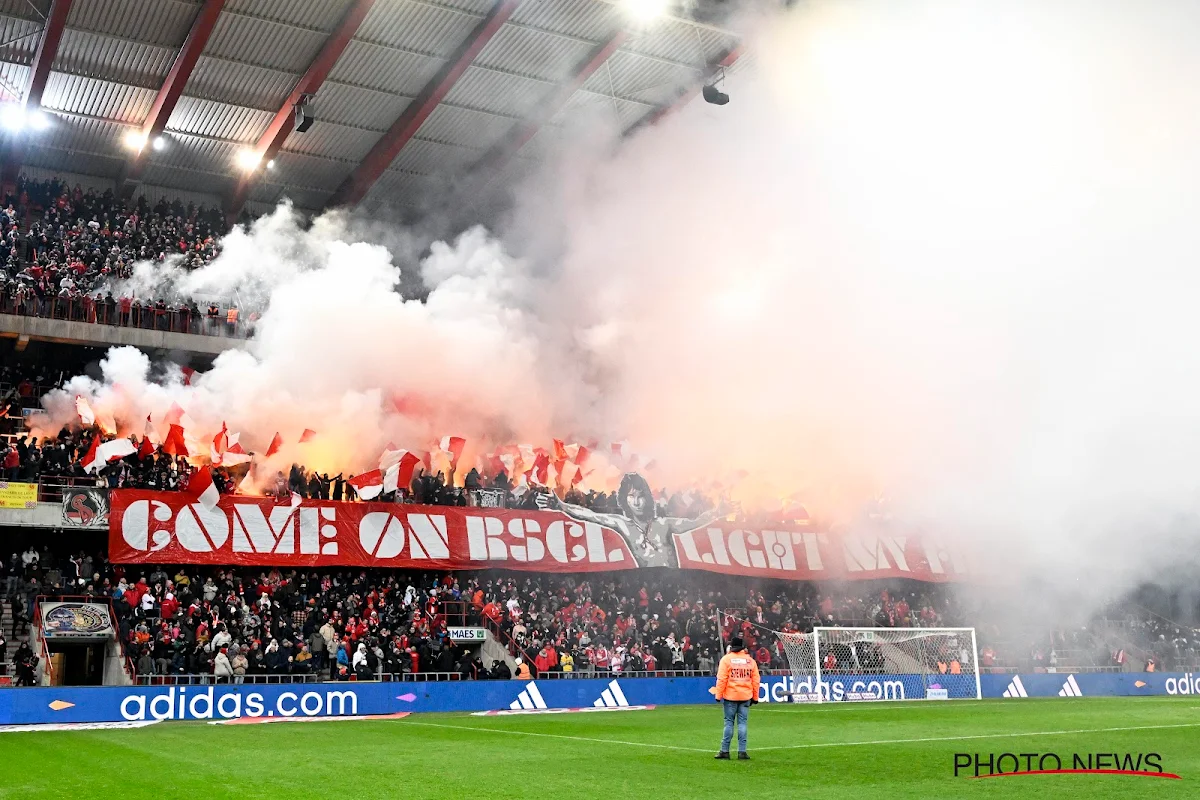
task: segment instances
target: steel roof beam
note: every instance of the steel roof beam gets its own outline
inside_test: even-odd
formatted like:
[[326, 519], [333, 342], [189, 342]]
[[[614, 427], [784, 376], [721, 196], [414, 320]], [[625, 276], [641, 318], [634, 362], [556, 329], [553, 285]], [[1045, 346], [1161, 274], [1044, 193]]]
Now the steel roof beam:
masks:
[[316, 94], [348, 44], [353, 38], [376, 0], [355, 0], [336, 30], [331, 33], [308, 69], [296, 84], [286, 100], [259, 139], [255, 147], [259, 168], [244, 171], [230, 197], [225, 210], [228, 218], [236, 217], [244, 205], [254, 178], [265, 165], [273, 159], [292, 132], [295, 108], [305, 96]]
[[[23, 96], [23, 110], [40, 109], [43, 94], [58, 50], [73, 0], [52, 0], [34, 58], [31, 64], [29, 81]], [[24, 147], [14, 133], [5, 152], [4, 165], [0, 177], [0, 188], [15, 185], [24, 158]]]
[[213, 31], [226, 0], [205, 0], [175, 58], [171, 68], [155, 99], [150, 111], [141, 127], [141, 146], [126, 163], [118, 182], [118, 190], [125, 191], [132, 190], [132, 183], [127, 183], [138, 179], [146, 163], [154, 139], [163, 132]]
[[570, 99], [629, 37], [629, 32], [623, 29], [618, 31], [606, 42], [595, 48], [586, 61], [580, 64], [569, 81], [559, 86], [552, 99], [543, 106], [534, 117], [518, 125], [512, 134], [489, 150], [472, 169], [475, 174], [485, 181], [502, 168], [526, 144], [569, 103]]
[[463, 43], [377, 142], [361, 163], [345, 180], [330, 199], [329, 206], [357, 204], [394, 160], [441, 101], [446, 97], [462, 75], [520, 5], [521, 0], [498, 0], [486, 16], [482, 18]]

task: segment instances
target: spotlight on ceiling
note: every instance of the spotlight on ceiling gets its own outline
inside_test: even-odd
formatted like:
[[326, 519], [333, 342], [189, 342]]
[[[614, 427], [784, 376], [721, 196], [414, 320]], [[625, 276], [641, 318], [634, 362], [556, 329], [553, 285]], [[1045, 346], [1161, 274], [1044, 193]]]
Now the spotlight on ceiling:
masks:
[[155, 151], [161, 151], [165, 149], [167, 145], [166, 138], [160, 135], [154, 138], [152, 142], [152, 146]]
[[313, 95], [306, 94], [301, 96], [300, 100], [294, 107], [294, 131], [298, 133], [303, 133], [308, 131], [315, 121], [313, 116], [309, 112], [309, 105]]
[[641, 24], [648, 24], [658, 19], [666, 13], [670, 4], [670, 0], [623, 0], [622, 4], [627, 15], [635, 22]]
[[253, 149], [247, 148], [238, 151], [236, 158], [238, 166], [247, 171], [253, 171], [259, 165], [261, 158]]
[[140, 152], [147, 142], [145, 135], [138, 131], [129, 131], [123, 138], [123, 143], [127, 148], [136, 152]]
[[266, 162], [266, 167], [269, 171], [275, 169], [276, 164], [274, 159], [271, 159]]
[[43, 131], [49, 128], [51, 124], [50, 116], [39, 108], [26, 110], [26, 124], [35, 131]]
[[0, 107], [0, 122], [6, 130], [17, 132], [21, 131], [25, 127], [26, 119], [24, 110], [19, 104], [13, 103], [7, 103]]
[[729, 101], [729, 97], [727, 93], [722, 92], [713, 84], [703, 86], [702, 91], [703, 99], [708, 103], [716, 105], [726, 105]]

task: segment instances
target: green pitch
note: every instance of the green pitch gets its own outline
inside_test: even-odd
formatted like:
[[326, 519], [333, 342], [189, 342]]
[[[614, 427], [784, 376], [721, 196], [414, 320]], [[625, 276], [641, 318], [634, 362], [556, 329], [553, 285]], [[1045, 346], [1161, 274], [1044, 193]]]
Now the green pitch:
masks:
[[[1067, 798], [1200, 798], [1200, 699], [1177, 697], [822, 705], [758, 705], [750, 715], [750, 761], [714, 761], [722, 724], [717, 704], [622, 712], [486, 717], [457, 714], [415, 715], [399, 720], [224, 726], [193, 722], [168, 722], [137, 730], [0, 734], [0, 797], [245, 798], [267, 797], [430, 798], [673, 798], [677, 797], [818, 798]], [[1180, 774], [1182, 780], [1128, 776], [1052, 775], [974, 779], [954, 776], [954, 755], [960, 753], [1056, 753], [1068, 763], [1075, 753], [1159, 753], [1163, 771]]]

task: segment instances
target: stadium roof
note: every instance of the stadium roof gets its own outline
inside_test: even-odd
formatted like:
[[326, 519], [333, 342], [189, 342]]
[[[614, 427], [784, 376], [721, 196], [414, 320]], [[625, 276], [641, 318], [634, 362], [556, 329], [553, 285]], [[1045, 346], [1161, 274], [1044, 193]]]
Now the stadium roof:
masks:
[[[500, 182], [519, 176], [552, 149], [572, 122], [599, 112], [623, 131], [644, 123], [695, 91], [720, 65], [732, 65], [738, 54], [738, 37], [722, 27], [668, 14], [640, 29], [614, 0], [0, 0], [0, 99], [36, 108], [38, 96], [51, 124], [46, 130], [6, 134], [5, 177], [11, 181], [17, 168], [91, 176], [151, 189], [263, 211], [286, 195], [302, 210], [362, 202], [422, 208], [466, 175], [487, 175]], [[304, 134], [293, 130], [293, 107], [306, 94], [314, 122]], [[251, 172], [241, 165], [263, 156]], [[161, 130], [162, 149], [152, 146]]]

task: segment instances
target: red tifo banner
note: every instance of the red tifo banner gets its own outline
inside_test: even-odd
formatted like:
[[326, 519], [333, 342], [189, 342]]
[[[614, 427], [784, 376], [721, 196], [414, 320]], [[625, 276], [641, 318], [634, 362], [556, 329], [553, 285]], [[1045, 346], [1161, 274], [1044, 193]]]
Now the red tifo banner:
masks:
[[938, 582], [966, 580], [971, 577], [961, 556], [915, 536], [883, 534], [849, 535], [807, 530], [746, 530], [724, 521], [664, 519], [662, 546], [655, 548], [655, 522], [644, 536], [621, 515], [593, 513], [571, 506], [560, 512], [304, 500], [297, 508], [266, 498], [224, 495], [212, 511], [179, 492], [112, 490], [108, 557], [115, 563], [211, 564], [244, 566], [457, 569], [498, 568], [546, 572], [589, 572], [668, 566], [730, 574], [798, 580], [905, 578]]

